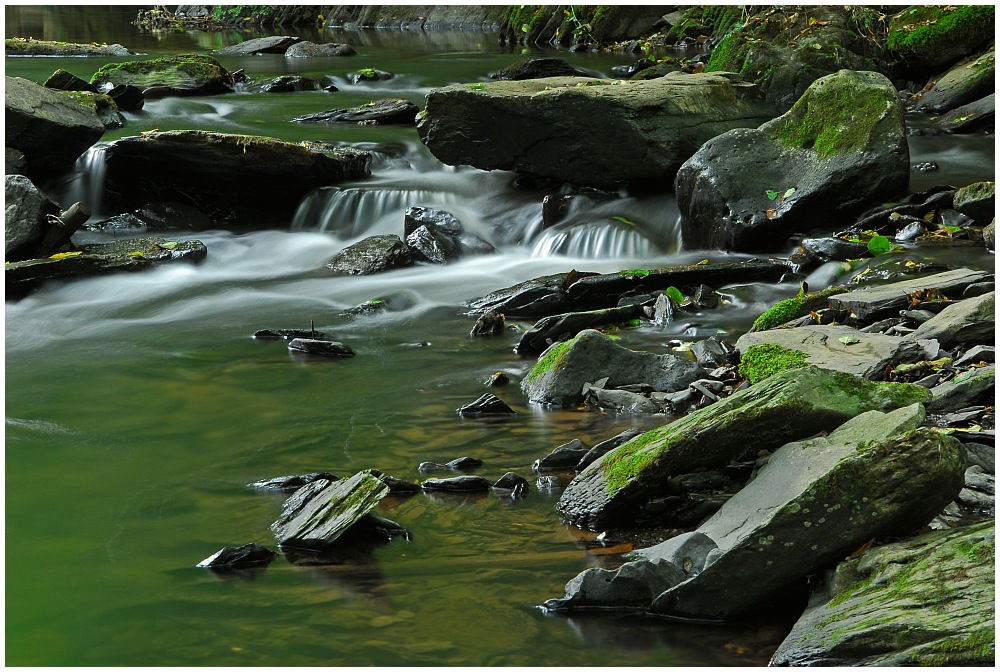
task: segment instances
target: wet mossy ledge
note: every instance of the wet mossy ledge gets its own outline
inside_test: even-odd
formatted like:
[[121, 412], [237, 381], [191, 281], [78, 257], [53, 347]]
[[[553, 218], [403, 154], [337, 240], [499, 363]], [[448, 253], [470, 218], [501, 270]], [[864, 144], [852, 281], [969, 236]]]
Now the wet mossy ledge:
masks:
[[5, 39], [5, 56], [74, 56], [95, 57], [126, 56], [134, 53], [121, 44], [89, 44], [42, 40], [37, 40], [30, 37], [14, 37]]

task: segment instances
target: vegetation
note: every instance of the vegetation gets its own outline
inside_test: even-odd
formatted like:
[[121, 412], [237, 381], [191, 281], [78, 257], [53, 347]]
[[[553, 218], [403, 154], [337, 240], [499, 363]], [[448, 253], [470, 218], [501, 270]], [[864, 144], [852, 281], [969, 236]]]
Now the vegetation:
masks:
[[739, 368], [740, 374], [747, 378], [751, 384], [755, 384], [777, 373], [794, 368], [800, 368], [806, 366], [807, 353], [795, 350], [790, 350], [775, 344], [764, 343], [750, 346], [741, 356]]
[[961, 43], [973, 48], [987, 36], [993, 34], [995, 6], [988, 5], [952, 5], [946, 6], [934, 5], [914, 7], [905, 11], [900, 20], [894, 22], [887, 37], [887, 45], [891, 50], [906, 54], [919, 54], [940, 49], [943, 45]]
[[756, 319], [752, 327], [752, 331], [764, 331], [772, 329], [785, 323], [829, 306], [828, 297], [846, 292], [846, 288], [838, 287], [833, 287], [807, 295], [800, 294], [794, 297], [780, 301]]

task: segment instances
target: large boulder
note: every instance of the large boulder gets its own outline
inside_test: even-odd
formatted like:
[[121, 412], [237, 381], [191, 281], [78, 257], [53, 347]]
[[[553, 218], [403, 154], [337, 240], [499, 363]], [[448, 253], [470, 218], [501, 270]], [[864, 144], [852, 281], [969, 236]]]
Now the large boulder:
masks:
[[210, 204], [221, 212], [233, 212], [234, 218], [230, 225], [263, 226], [274, 220], [289, 220], [301, 198], [312, 189], [342, 181], [358, 179], [368, 176], [371, 157], [368, 152], [355, 149], [285, 142], [271, 138], [190, 130], [150, 132], [117, 140], [106, 151], [107, 181], [118, 197], [119, 210], [134, 210], [151, 201], [189, 201], [196, 193], [204, 204]]
[[345, 248], [335, 255], [325, 266], [337, 274], [356, 275], [369, 275], [412, 265], [413, 261], [409, 248], [398, 236], [390, 234], [371, 236]]
[[992, 344], [995, 338], [995, 292], [991, 291], [983, 295], [958, 302], [948, 306], [935, 316], [923, 323], [913, 332], [903, 338], [915, 342], [922, 339], [936, 339], [942, 347], [949, 348], [955, 345], [974, 344]]
[[769, 344], [804, 354], [803, 362], [826, 369], [845, 372], [875, 380], [884, 380], [886, 367], [915, 362], [925, 358], [924, 348], [914, 340], [876, 333], [863, 333], [851, 327], [840, 325], [810, 325], [791, 329], [777, 329], [744, 334], [736, 343], [736, 347], [742, 354], [755, 345]]
[[764, 89], [767, 100], [772, 101], [786, 109], [801, 96], [815, 80], [843, 69], [884, 72], [888, 70], [883, 49], [859, 26], [869, 22], [870, 8], [838, 6], [810, 6], [807, 11], [797, 5], [771, 8], [750, 16], [736, 29], [728, 33], [715, 47], [706, 65], [706, 71], [739, 72], [745, 80], [757, 83]]
[[995, 35], [995, 7], [989, 4], [981, 5], [941, 5], [913, 6], [899, 12], [890, 18], [886, 43], [889, 49], [901, 55], [905, 62], [914, 67], [934, 69], [948, 66], [962, 57], [974, 52]]
[[288, 36], [269, 36], [265, 37], [252, 39], [214, 51], [215, 54], [228, 56], [233, 55], [283, 54], [288, 48], [302, 39], [298, 37]]
[[[966, 466], [966, 450], [957, 440], [927, 428], [917, 428], [925, 418], [922, 406], [918, 404], [886, 414], [870, 411], [850, 420], [828, 436], [787, 444], [775, 452], [757, 477], [697, 530], [717, 543], [721, 553], [695, 577], [666, 591], [649, 606], [653, 613], [695, 618], [722, 618], [757, 610], [801, 584], [804, 578], [854, 551], [871, 539], [908, 533], [926, 524], [962, 491]], [[640, 553], [646, 558], [656, 558], [656, 547]]]
[[647, 352], [633, 351], [619, 345], [601, 332], [587, 329], [569, 341], [557, 343], [546, 350], [521, 382], [522, 390], [531, 402], [557, 406], [572, 406], [582, 401], [584, 384], [607, 378], [606, 387], [644, 383], [659, 391], [683, 389], [701, 376], [701, 369], [693, 360], [685, 359], [669, 353], [658, 355]]
[[698, 469], [722, 466], [748, 450], [772, 450], [786, 443], [832, 429], [860, 413], [871, 410], [890, 410], [918, 402], [928, 402], [933, 397], [928, 390], [909, 384], [874, 383], [852, 375], [808, 366], [780, 373], [662, 427], [656, 428], [638, 436], [600, 458], [575, 477], [557, 503], [557, 509], [568, 522], [584, 528], [602, 529], [627, 519], [654, 493], [662, 489], [668, 478]]
[[90, 83], [99, 88], [108, 88], [125, 84], [142, 89], [145, 97], [212, 95], [231, 91], [232, 76], [215, 58], [197, 54], [182, 54], [146, 60], [111, 63], [103, 66], [92, 76]]
[[825, 594], [819, 591], [772, 658], [772, 666], [973, 666], [992, 667], [995, 662], [995, 521], [989, 520], [971, 526], [930, 532], [916, 537], [872, 549], [839, 564]]
[[915, 106], [916, 110], [937, 113], [948, 111], [972, 102], [993, 93], [995, 78], [995, 51], [991, 50], [969, 63], [963, 62], [959, 63], [935, 80], [931, 88], [921, 95]]
[[94, 109], [80, 104], [64, 94], [22, 78], [5, 76], [5, 145], [23, 153], [26, 161], [25, 169], [29, 174], [48, 175], [67, 171], [81, 155], [101, 138], [105, 128]]
[[588, 74], [573, 67], [563, 59], [555, 58], [538, 58], [518, 61], [506, 67], [490, 73], [489, 78], [497, 80], [518, 80], [535, 79], [551, 77], [582, 76], [588, 76]]
[[740, 82], [735, 75], [718, 73], [691, 75], [677, 73], [653, 80], [638, 82], [564, 77], [456, 85], [435, 89], [428, 94], [425, 112], [417, 127], [421, 138], [435, 156], [448, 165], [468, 165], [487, 170], [510, 170], [583, 186], [612, 189], [630, 185], [659, 186], [673, 178], [679, 166], [707, 140], [732, 128], [756, 126], [778, 114], [776, 108], [763, 102], [758, 87]]
[[356, 55], [358, 53], [350, 45], [338, 43], [331, 43], [319, 44], [304, 40], [294, 43], [285, 50], [284, 54], [286, 58], [297, 58], [320, 57], [326, 56], [339, 57]]
[[992, 180], [987, 182], [978, 182], [968, 185], [957, 190], [954, 197], [954, 206], [956, 210], [978, 222], [985, 224], [993, 220], [996, 211], [995, 200], [995, 184]]
[[993, 280], [993, 274], [985, 271], [960, 268], [918, 278], [908, 279], [881, 285], [863, 287], [849, 292], [837, 294], [829, 297], [830, 304], [835, 308], [852, 311], [859, 320], [869, 322], [896, 315], [910, 304], [910, 296], [916, 293], [933, 289], [947, 297], [961, 296], [964, 289], [974, 283]]
[[47, 88], [66, 91], [89, 91], [93, 93], [98, 93], [97, 88], [85, 80], [61, 68], [59, 68], [42, 84]]
[[5, 182], [5, 261], [19, 261], [30, 258], [34, 250], [42, 240], [49, 227], [48, 216], [58, 214], [60, 207], [23, 175], [7, 175]]
[[772, 249], [792, 233], [824, 226], [836, 227], [876, 203], [896, 196], [906, 190], [909, 180], [909, 156], [903, 115], [894, 86], [879, 73], [843, 70], [815, 81], [789, 112], [757, 128], [732, 130], [708, 141], [680, 168], [674, 185], [682, 218], [682, 235], [686, 248], [708, 247], [735, 250]]

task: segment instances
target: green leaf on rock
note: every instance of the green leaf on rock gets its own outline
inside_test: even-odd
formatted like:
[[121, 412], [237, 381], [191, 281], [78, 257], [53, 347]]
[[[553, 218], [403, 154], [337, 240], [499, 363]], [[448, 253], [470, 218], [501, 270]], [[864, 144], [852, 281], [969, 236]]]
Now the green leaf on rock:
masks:
[[626, 225], [635, 227], [637, 225], [631, 221], [624, 217], [619, 216], [615, 216], [611, 218]]
[[627, 270], [621, 270], [620, 273], [622, 276], [630, 278], [645, 278], [650, 274], [649, 270], [643, 269], [629, 269]]
[[847, 345], [852, 345], [860, 342], [860, 338], [853, 336], [845, 336], [838, 339], [842, 344]]
[[783, 198], [788, 198], [793, 195], [796, 191], [796, 188], [793, 187], [786, 190], [783, 195]]
[[890, 252], [892, 248], [892, 244], [886, 236], [878, 235], [871, 238], [867, 245], [868, 249], [875, 257]]
[[684, 303], [685, 298], [682, 292], [674, 286], [670, 286], [665, 290], [665, 294], [672, 300], [679, 305]]
[[766, 189], [766, 194], [769, 200], [774, 200], [778, 197], [778, 192], [774, 190], [768, 189], [767, 191]]
[[470, 84], [470, 89], [473, 90], [482, 90], [484, 89], [484, 85], [485, 84], [481, 83]]

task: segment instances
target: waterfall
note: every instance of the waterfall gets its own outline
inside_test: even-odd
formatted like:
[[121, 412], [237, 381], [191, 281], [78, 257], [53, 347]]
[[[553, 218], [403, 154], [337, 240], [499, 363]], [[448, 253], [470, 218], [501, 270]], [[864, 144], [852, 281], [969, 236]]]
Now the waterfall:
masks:
[[106, 171], [106, 155], [107, 145], [94, 145], [78, 158], [69, 174], [62, 181], [46, 186], [53, 199], [62, 207], [66, 208], [76, 202], [82, 202], [89, 206], [93, 217], [107, 216], [103, 209]]
[[417, 189], [387, 188], [344, 188], [330, 187], [317, 190], [309, 195], [300, 203], [291, 226], [291, 231], [316, 231], [330, 233], [341, 239], [352, 239], [364, 235], [393, 233], [402, 237], [404, 214], [406, 207], [417, 205], [443, 209], [460, 201], [455, 193]]

